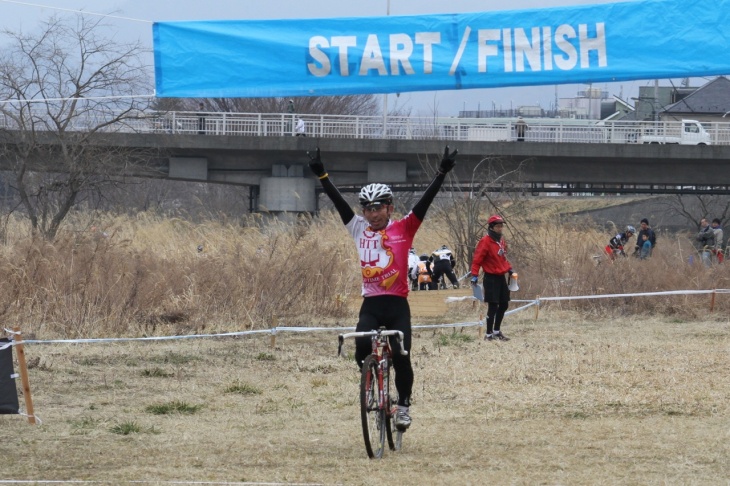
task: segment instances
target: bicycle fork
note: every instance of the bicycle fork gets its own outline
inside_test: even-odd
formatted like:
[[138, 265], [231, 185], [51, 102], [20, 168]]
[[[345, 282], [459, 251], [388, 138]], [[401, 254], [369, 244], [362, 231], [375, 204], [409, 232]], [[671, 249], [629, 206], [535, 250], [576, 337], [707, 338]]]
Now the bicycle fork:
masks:
[[[385, 378], [385, 372], [384, 370], [387, 365], [384, 358], [379, 358], [377, 370], [377, 374], [371, 377], [371, 379], [377, 380], [377, 397], [370, 397], [368, 401], [371, 405], [373, 410], [385, 410], [390, 413], [388, 401], [387, 397], [389, 396], [389, 390], [386, 389], [388, 384]], [[367, 387], [368, 393], [372, 393], [372, 387], [369, 383]]]
[[378, 373], [378, 389], [379, 393], [378, 408], [380, 409], [387, 410], [388, 406], [387, 402], [388, 390], [386, 390], [387, 386], [387, 381], [384, 380], [385, 376], [384, 370], [387, 365], [385, 358], [382, 355], [379, 360]]

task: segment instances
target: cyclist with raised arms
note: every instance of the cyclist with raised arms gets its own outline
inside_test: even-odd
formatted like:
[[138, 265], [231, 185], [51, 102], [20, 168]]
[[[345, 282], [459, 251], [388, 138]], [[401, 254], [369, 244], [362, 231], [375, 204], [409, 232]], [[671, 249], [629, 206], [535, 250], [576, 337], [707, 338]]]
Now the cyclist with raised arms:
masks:
[[[409, 353], [404, 356], [400, 354], [397, 340], [391, 337], [391, 345], [393, 349], [393, 367], [395, 371], [395, 384], [398, 394], [398, 409], [395, 419], [395, 426], [400, 430], [405, 430], [411, 425], [410, 402], [414, 377], [410, 359], [411, 339], [411, 315], [407, 297], [409, 291], [408, 270], [408, 256], [414, 237], [443, 182], [447, 173], [453, 169], [458, 151], [450, 152], [446, 145], [439, 169], [434, 178], [412, 210], [403, 219], [391, 220], [394, 208], [392, 190], [385, 184], [369, 184], [363, 187], [359, 194], [362, 216], [354, 212], [329, 177], [321, 160], [319, 147], [314, 154], [308, 153], [311, 171], [319, 178], [325, 193], [330, 198], [354, 241], [359, 254], [362, 276], [362, 289], [363, 301], [360, 311], [356, 332], [365, 332], [375, 330], [382, 326], [388, 329], [401, 331], [404, 335], [403, 346]], [[356, 342], [355, 362], [361, 367], [365, 358], [372, 352], [369, 338], [358, 338]]]

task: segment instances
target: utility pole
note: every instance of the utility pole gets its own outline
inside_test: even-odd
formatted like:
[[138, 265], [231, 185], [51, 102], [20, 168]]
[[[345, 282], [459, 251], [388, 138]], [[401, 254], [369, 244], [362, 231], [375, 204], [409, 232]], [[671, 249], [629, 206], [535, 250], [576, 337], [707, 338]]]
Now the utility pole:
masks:
[[589, 83], [588, 96], [589, 96], [588, 105], [588, 118], [590, 121], [592, 114], [592, 83]]
[[[387, 138], [387, 123], [388, 101], [388, 95], [386, 92], [383, 96], [383, 139]], [[387, 0], [386, 9], [386, 16], [390, 16], [390, 0]]]

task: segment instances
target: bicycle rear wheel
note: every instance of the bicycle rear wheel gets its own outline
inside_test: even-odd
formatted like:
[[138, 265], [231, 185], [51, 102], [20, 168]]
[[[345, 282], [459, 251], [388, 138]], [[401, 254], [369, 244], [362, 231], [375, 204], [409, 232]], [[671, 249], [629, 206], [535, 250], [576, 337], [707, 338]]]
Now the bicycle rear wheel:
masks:
[[378, 364], [374, 356], [369, 356], [365, 359], [362, 368], [360, 394], [361, 404], [361, 414], [363, 434], [367, 453], [370, 458], [382, 458], [384, 450], [386, 435], [386, 411], [384, 407], [380, 407], [379, 400], [378, 377]]
[[398, 451], [402, 448], [402, 443], [403, 431], [396, 428], [393, 421], [392, 429], [392, 433], [391, 437], [395, 438], [394, 439], [390, 449], [394, 451]]

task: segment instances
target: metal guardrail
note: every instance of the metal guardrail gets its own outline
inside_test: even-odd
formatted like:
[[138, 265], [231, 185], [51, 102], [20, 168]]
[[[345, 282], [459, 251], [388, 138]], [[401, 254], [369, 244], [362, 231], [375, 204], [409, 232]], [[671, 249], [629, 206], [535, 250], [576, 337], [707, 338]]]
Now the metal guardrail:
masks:
[[[383, 116], [358, 116], [299, 114], [279, 114], [200, 112], [167, 112], [163, 113], [142, 113], [107, 128], [107, 131], [191, 135], [199, 134], [237, 136], [296, 136], [296, 118], [304, 119], [306, 136], [320, 138], [395, 139], [398, 140], [517, 141], [514, 120], [498, 118], [477, 118], [413, 117], [391, 116], [384, 121]], [[527, 142], [554, 143], [605, 143], [632, 144], [641, 143], [644, 136], [680, 136], [682, 129], [682, 121], [642, 122], [620, 121], [599, 122], [592, 120], [554, 119], [525, 119], [529, 126], [524, 136]], [[709, 135], [711, 145], [730, 145], [730, 123], [706, 122], [702, 126]], [[73, 129], [83, 131], [100, 124], [102, 119], [89, 115], [75, 120]], [[6, 118], [0, 120], [0, 127], [13, 129], [12, 123]]]
[[[380, 116], [354, 116], [299, 114], [266, 114], [171, 112], [163, 114], [146, 115], [129, 122], [132, 131], [159, 133], [227, 135], [240, 136], [295, 136], [296, 117], [304, 119], [306, 137], [417, 140], [431, 139], [463, 141], [514, 141], [518, 139], [512, 120], [498, 119], [467, 119], [436, 117], [410, 117], [392, 116], [385, 120]], [[548, 143], [641, 143], [642, 137], [658, 135], [679, 136], [682, 130], [682, 121], [642, 122], [619, 121], [599, 122], [588, 120], [556, 119], [528, 119], [528, 128], [525, 134], [525, 141]], [[703, 123], [713, 145], [730, 145], [730, 123]]]

